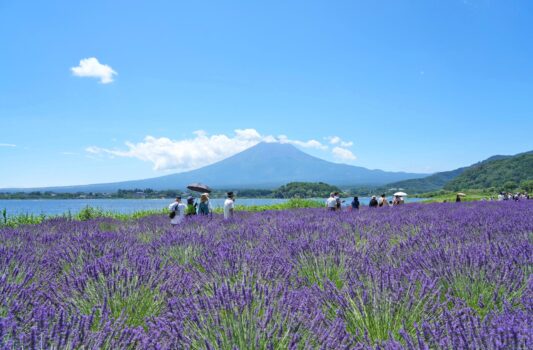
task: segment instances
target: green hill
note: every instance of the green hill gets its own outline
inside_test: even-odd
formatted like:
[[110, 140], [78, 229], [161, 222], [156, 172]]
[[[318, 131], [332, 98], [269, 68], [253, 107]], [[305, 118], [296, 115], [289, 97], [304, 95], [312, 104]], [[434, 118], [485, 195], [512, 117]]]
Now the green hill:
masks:
[[382, 186], [378, 188], [378, 192], [390, 192], [401, 189], [411, 194], [425, 193], [438, 191], [443, 189], [453, 191], [471, 189], [487, 189], [492, 187], [497, 190], [503, 190], [506, 183], [509, 190], [513, 186], [518, 187], [526, 180], [531, 180], [533, 173], [533, 169], [531, 165], [531, 158], [533, 152], [527, 152], [512, 156], [496, 155], [470, 166], [459, 168], [454, 170], [436, 173], [426, 177], [399, 181]]
[[388, 184], [382, 190], [395, 189], [402, 189], [411, 194], [420, 193], [430, 192], [439, 190], [443, 188], [447, 183], [455, 178], [464, 172], [468, 167], [462, 167], [454, 170], [436, 173], [432, 175], [423, 178], [417, 179], [412, 179], [400, 181]]
[[470, 189], [479, 189], [494, 188], [498, 190], [512, 190], [517, 188], [526, 181], [533, 180], [533, 151], [532, 151], [508, 157], [500, 156], [490, 158], [486, 161], [476, 164], [464, 170], [461, 174], [445, 184], [443, 188], [446, 190], [454, 191]]
[[338, 187], [334, 186], [321, 182], [316, 183], [302, 182], [292, 182], [280, 187], [272, 192], [272, 197], [277, 198], [328, 198], [331, 192], [342, 192]]

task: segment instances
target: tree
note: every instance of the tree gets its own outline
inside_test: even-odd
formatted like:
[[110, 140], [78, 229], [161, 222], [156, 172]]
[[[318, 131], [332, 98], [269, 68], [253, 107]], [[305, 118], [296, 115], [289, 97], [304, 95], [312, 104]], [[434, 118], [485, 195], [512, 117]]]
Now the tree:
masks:
[[524, 190], [528, 192], [533, 192], [533, 180], [526, 180], [521, 183], [521, 188]]
[[507, 191], [508, 192], [515, 190], [518, 186], [516, 182], [512, 181], [506, 181], [503, 186], [503, 190]]

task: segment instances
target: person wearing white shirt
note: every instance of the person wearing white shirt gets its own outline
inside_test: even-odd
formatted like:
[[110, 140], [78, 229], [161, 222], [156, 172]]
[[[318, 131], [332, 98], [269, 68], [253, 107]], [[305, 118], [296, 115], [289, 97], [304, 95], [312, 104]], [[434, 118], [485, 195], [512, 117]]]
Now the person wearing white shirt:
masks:
[[186, 205], [181, 202], [181, 196], [177, 196], [175, 202], [171, 203], [168, 207], [171, 213], [171, 220], [170, 222], [172, 226], [178, 225], [178, 224], [182, 222], [185, 217], [186, 211]]
[[337, 198], [335, 197], [335, 193], [331, 192], [330, 196], [326, 201], [326, 205], [327, 209], [331, 211], [335, 211], [337, 206]]
[[388, 200], [387, 199], [385, 195], [386, 194], [382, 194], [380, 198], [378, 200], [378, 207], [385, 207], [389, 206]]
[[234, 214], [234, 200], [235, 200], [233, 192], [228, 192], [227, 194], [227, 198], [224, 203], [224, 219], [226, 220], [232, 218]]

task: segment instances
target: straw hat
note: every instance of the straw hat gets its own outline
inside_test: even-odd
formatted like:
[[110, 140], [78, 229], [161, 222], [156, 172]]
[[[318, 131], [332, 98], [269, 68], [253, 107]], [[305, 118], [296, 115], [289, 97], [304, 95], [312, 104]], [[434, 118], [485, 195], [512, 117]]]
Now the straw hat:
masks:
[[203, 193], [201, 196], [200, 200], [203, 202], [208, 200], [209, 198], [209, 194], [207, 193]]

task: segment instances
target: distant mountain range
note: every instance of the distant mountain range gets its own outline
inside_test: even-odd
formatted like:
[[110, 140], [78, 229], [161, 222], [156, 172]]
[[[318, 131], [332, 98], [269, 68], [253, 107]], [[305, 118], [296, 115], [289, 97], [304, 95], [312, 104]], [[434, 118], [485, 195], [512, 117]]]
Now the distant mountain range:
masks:
[[410, 179], [387, 184], [382, 188], [401, 188], [410, 193], [419, 193], [437, 191], [443, 189], [453, 191], [472, 189], [485, 189], [493, 187], [497, 190], [501, 189], [508, 182], [513, 182], [518, 186], [524, 181], [533, 179], [533, 151], [531, 151], [511, 156], [497, 155], [467, 167], [463, 167], [450, 171], [436, 173], [429, 176], [415, 179]]
[[143, 189], [150, 188], [155, 190], [178, 189], [183, 189], [191, 182], [202, 182], [214, 188], [225, 189], [264, 188], [271, 189], [294, 181], [313, 182], [324, 182], [334, 185], [342, 186], [373, 185], [377, 186], [396, 181], [423, 177], [428, 174], [423, 174], [399, 172], [390, 172], [343, 164], [332, 163], [312, 156], [301, 151], [292, 145], [277, 143], [259, 143], [251, 148], [218, 162], [196, 170], [148, 179], [111, 183], [74, 186], [24, 189], [1, 189], [0, 192], [34, 191], [75, 192], [114, 192], [120, 189]]

